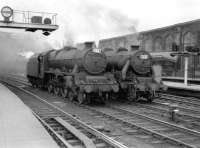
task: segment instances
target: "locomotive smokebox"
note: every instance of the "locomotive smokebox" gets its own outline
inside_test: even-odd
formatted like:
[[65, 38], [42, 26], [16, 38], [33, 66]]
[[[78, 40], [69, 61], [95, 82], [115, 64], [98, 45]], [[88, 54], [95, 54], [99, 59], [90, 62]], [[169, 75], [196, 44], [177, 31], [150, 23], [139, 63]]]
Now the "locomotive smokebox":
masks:
[[131, 57], [131, 65], [135, 72], [139, 74], [146, 74], [150, 72], [151, 70], [152, 62], [152, 58], [150, 54], [149, 53], [149, 52], [143, 50], [139, 50], [135, 52], [134, 53]]
[[135, 51], [139, 50], [139, 46], [137, 45], [131, 45], [130, 48], [131, 46], [131, 51]]

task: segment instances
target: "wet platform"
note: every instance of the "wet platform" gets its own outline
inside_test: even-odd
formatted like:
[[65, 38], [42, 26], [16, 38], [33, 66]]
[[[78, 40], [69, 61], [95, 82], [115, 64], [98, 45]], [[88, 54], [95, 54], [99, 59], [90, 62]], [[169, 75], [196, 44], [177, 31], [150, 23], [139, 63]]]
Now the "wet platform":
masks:
[[[184, 78], [182, 77], [162, 77], [162, 80], [165, 81], [174, 82], [183, 83], [184, 82]], [[193, 84], [200, 85], [200, 78], [188, 78], [188, 84]]]
[[0, 139], [0, 148], [58, 148], [57, 144], [56, 143], [48, 133], [45, 129], [35, 117], [32, 113], [31, 111], [19, 98], [6, 87], [4, 85], [0, 84], [0, 132], [1, 130]]
[[184, 90], [195, 91], [200, 91], [200, 85], [192, 84], [185, 85], [184, 83], [179, 82], [175, 82], [163, 81], [164, 84], [170, 88], [180, 89]]

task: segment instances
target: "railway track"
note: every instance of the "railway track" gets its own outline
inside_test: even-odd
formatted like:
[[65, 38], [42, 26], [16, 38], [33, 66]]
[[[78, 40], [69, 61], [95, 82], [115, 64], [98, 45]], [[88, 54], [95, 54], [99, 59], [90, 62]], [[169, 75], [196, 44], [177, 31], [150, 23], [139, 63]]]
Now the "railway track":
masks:
[[[156, 119], [140, 114], [131, 111], [124, 108], [120, 108], [115, 106], [109, 106], [109, 108], [107, 107], [96, 108], [92, 108], [93, 111], [96, 111], [103, 114], [108, 117], [130, 125], [130, 126], [134, 126], [143, 130], [148, 134], [156, 135], [157, 136], [176, 143], [186, 147], [199, 147], [200, 145], [200, 133], [183, 127]], [[193, 142], [195, 141], [199, 141], [197, 143]]]
[[87, 125], [81, 121], [52, 104], [49, 103], [40, 97], [22, 88], [14, 86], [10, 84], [6, 83], [6, 85], [18, 95], [19, 95], [23, 102], [31, 108], [31, 109], [37, 117], [48, 130], [51, 130], [51, 135], [53, 132], [54, 136], [54, 137], [61, 147], [78, 148], [94, 148], [92, 147], [101, 148], [127, 148], [127, 147], [120, 143], [105, 135], [93, 128]]
[[95, 107], [84, 106], [80, 106], [80, 107], [90, 111], [97, 114], [97, 116], [101, 116], [110, 120], [116, 121], [118, 123], [116, 124], [121, 124], [121, 127], [126, 127], [131, 134], [134, 135], [143, 136], [143, 138], [148, 139], [155, 139], [151, 142], [153, 143], [157, 143], [158, 144], [168, 142], [175, 144], [174, 147], [178, 146], [183, 147], [199, 147], [200, 143], [195, 143], [192, 141], [199, 141], [200, 135], [200, 133], [197, 132], [192, 130], [172, 124], [159, 120], [130, 111], [125, 109], [112, 106], [100, 107], [95, 106]]
[[162, 93], [161, 96], [160, 100], [163, 100], [172, 102], [177, 103], [181, 105], [185, 105], [186, 104], [189, 108], [189, 106], [192, 107], [199, 107], [200, 103], [200, 100], [198, 98], [190, 97], [185, 97], [177, 96], [169, 94], [166, 94]]
[[162, 106], [157, 106], [159, 105], [153, 103], [151, 104], [130, 103], [115, 103], [115, 107], [116, 106], [123, 108], [128, 109], [132, 112], [138, 113], [144, 115], [161, 120], [166, 121], [164, 122], [174, 123], [181, 126], [188, 128], [193, 130], [200, 131], [199, 124], [200, 126], [200, 117], [198, 116], [193, 115], [188, 113], [186, 114], [182, 112], [176, 112], [173, 119], [172, 118], [172, 117], [169, 110], [169, 106], [164, 107]]
[[[74, 108], [72, 113], [70, 114], [74, 114], [77, 116], [75, 117], [81, 118], [82, 121], [87, 122], [87, 124], [90, 124], [90, 122], [88, 122], [88, 120], [92, 122], [93, 123], [94, 121], [94, 126], [96, 126], [96, 120], [94, 120], [94, 118], [98, 118], [98, 120], [111, 124], [111, 126], [112, 126], [123, 131], [122, 133], [118, 131], [112, 131], [106, 132], [108, 131], [102, 131], [110, 137], [116, 138], [119, 141], [125, 143], [127, 142], [128, 143], [128, 147], [136, 147], [134, 146], [138, 144], [135, 144], [136, 142], [139, 143], [139, 148], [140, 146], [149, 148], [154, 147], [160, 147], [160, 145], [166, 145], [163, 147], [181, 147], [178, 145], [170, 144], [169, 142], [161, 140], [158, 139], [153, 136], [148, 136], [148, 142], [144, 143], [139, 141], [134, 140], [135, 136], [137, 136], [137, 138], [141, 140], [141, 138], [145, 139], [146, 141], [146, 136], [143, 130], [141, 130], [137, 129], [135, 133], [135, 129], [132, 127], [130, 127], [123, 123], [118, 123], [118, 121], [108, 118], [102, 114], [96, 113], [95, 114], [93, 110], [88, 110], [86, 107], [82, 106], [76, 105], [73, 103], [69, 102], [69, 104], [68, 106], [64, 106], [60, 104], [65, 104], [65, 103], [62, 99], [58, 100], [57, 98], [59, 97], [52, 96], [46, 92], [45, 93], [43, 97], [42, 95], [42, 98], [49, 101], [50, 99], [54, 100], [50, 103], [58, 103], [58, 107], [59, 106], [61, 105], [63, 107], [62, 109], [66, 108], [64, 109]], [[82, 118], [83, 114], [82, 114], [78, 116], [77, 114], [83, 112], [84, 109], [86, 112], [84, 114], [88, 113], [92, 115], [91, 118], [86, 117], [86, 119]], [[77, 111], [75, 110], [78, 110], [78, 113], [73, 113]], [[64, 102], [59, 102], [62, 100]], [[118, 125], [118, 126], [115, 125], [119, 124]], [[72, 105], [74, 104], [75, 106]], [[151, 145], [148, 144], [150, 143]]]
[[161, 106], [161, 107], [166, 109], [170, 107], [172, 105], [176, 105], [176, 109], [177, 107], [184, 115], [188, 116], [193, 115], [193, 119], [194, 118], [198, 119], [200, 116], [200, 107], [199, 109], [200, 104], [200, 100], [195, 98], [183, 97], [175, 96], [173, 95], [163, 94], [161, 98], [154, 101], [154, 104], [157, 106]]
[[[179, 111], [176, 115], [185, 119], [181, 121], [186, 121], [191, 122], [191, 119], [196, 121], [200, 121], [200, 108], [199, 110], [200, 101], [199, 99], [192, 97], [183, 97], [166, 94], [162, 94], [162, 99], [166, 101], [164, 103], [161, 99], [157, 100], [154, 100], [154, 103], [149, 105], [150, 104], [136, 104], [139, 105], [141, 107], [146, 108], [157, 111], [162, 113], [169, 114], [169, 111], [173, 104], [173, 103], [177, 103], [176, 100], [177, 97], [179, 99], [178, 103], [181, 103], [180, 105], [176, 104], [179, 106], [176, 106]], [[23, 84], [28, 85], [29, 85], [27, 80], [26, 79], [22, 79], [22, 77], [20, 77], [20, 81], [18, 79], [17, 81], [17, 76], [14, 77], [17, 82], [22, 82]], [[193, 100], [196, 101], [191, 104], [193, 105], [194, 103], [196, 107], [197, 104], [197, 108], [192, 106], [189, 106], [189, 108], [187, 103], [191, 101], [189, 100]], [[166, 100], [170, 100], [170, 102], [172, 98], [172, 102], [167, 103]], [[181, 105], [182, 105], [185, 104], [183, 107]], [[186, 100], [188, 101], [183, 101]]]

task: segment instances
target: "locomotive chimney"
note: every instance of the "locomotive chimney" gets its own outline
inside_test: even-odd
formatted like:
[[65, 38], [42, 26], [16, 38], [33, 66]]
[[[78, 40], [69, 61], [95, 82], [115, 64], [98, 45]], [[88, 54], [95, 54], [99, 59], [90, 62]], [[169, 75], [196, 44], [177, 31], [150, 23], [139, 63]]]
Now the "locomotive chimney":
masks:
[[96, 46], [95, 42], [91, 41], [89, 42], [85, 42], [84, 45], [85, 46], [84, 49], [87, 49], [96, 48]]
[[131, 46], [131, 51], [135, 51], [139, 49], [139, 46], [137, 45], [131, 45], [130, 48]]
[[78, 43], [76, 45], [77, 49], [82, 50], [88, 50], [92, 48], [96, 48], [96, 45], [94, 41], [86, 41], [88, 42]]

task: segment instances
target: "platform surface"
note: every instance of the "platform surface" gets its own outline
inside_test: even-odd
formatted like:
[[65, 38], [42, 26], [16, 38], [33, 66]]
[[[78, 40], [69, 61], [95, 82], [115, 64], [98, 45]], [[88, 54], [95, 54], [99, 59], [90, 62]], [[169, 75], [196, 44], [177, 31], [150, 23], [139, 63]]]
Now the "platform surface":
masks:
[[173, 88], [187, 90], [196, 91], [200, 91], [200, 85], [190, 84], [186, 85], [183, 83], [175, 82], [163, 81], [164, 84], [170, 88]]
[[[174, 77], [176, 76], [172, 77], [174, 76], [170, 76], [168, 77], [162, 77], [165, 81], [165, 79], [174, 80], [184, 80], [184, 77]], [[188, 78], [189, 81], [199, 81], [200, 83], [200, 78]]]
[[57, 144], [55, 142], [45, 129], [35, 117], [32, 113], [31, 111], [19, 98], [7, 88], [0, 83], [0, 148], [58, 148]]

